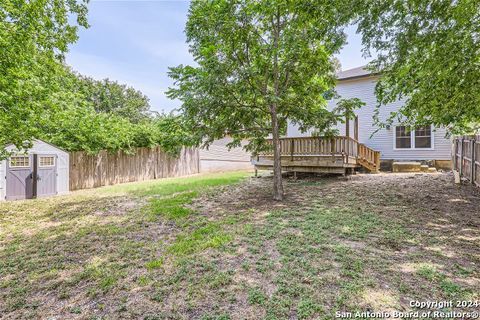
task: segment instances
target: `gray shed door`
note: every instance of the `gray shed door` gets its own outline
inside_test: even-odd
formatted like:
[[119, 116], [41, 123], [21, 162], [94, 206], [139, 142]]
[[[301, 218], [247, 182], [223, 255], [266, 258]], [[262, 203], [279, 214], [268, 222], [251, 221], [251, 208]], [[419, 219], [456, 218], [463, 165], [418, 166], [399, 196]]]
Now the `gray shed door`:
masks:
[[56, 155], [50, 155], [40, 154], [36, 156], [36, 174], [37, 178], [36, 185], [36, 197], [43, 197], [57, 194], [56, 175], [57, 177], [57, 159]]
[[26, 199], [33, 198], [34, 194], [33, 189], [33, 155], [20, 155], [18, 156], [13, 156], [7, 160], [6, 191], [6, 199], [9, 200]]

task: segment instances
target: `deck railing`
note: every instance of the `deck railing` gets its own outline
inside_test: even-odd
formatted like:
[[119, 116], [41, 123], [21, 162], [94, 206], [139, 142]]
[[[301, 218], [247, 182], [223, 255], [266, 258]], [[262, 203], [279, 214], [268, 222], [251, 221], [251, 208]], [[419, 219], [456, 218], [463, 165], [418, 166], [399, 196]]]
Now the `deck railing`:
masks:
[[[344, 156], [345, 162], [348, 162], [350, 157], [361, 160], [376, 166], [379, 168], [380, 160], [380, 152], [374, 150], [360, 143], [356, 140], [350, 137], [342, 136], [337, 136], [333, 137], [306, 137], [284, 138], [280, 138], [280, 148], [282, 156], [316, 156], [339, 155]], [[273, 150], [270, 150], [260, 155], [269, 156], [273, 155]], [[270, 138], [267, 143], [272, 146], [273, 142]]]
[[365, 144], [358, 143], [358, 159], [361, 161], [365, 161], [368, 163], [373, 164], [375, 165], [377, 170], [379, 170], [380, 166], [380, 157], [381, 153], [370, 148], [364, 145]]

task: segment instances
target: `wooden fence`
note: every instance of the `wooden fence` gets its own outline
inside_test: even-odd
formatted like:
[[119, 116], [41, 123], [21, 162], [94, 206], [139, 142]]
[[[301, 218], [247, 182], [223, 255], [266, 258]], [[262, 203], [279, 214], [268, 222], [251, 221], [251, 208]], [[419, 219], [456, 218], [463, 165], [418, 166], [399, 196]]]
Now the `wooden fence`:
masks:
[[453, 142], [453, 166], [454, 170], [459, 171], [460, 177], [468, 180], [473, 184], [480, 186], [480, 135], [475, 136], [466, 136], [456, 137]]
[[128, 182], [140, 181], [170, 177], [176, 177], [199, 173], [199, 154], [198, 149], [190, 148], [183, 148], [177, 157], [172, 156], [164, 152], [158, 148], [138, 148], [134, 154], [128, 154], [124, 152], [110, 153], [103, 151], [96, 155], [89, 155], [82, 151], [70, 153], [70, 190], [75, 190], [91, 188]]

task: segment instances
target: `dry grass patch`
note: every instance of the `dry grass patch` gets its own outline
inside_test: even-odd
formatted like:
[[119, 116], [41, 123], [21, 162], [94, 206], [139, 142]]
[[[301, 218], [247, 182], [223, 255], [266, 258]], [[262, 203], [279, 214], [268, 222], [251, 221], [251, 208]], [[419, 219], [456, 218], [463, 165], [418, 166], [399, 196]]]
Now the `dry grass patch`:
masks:
[[247, 178], [244, 172], [126, 185], [51, 199], [4, 204], [0, 205], [0, 296], [0, 312], [12, 318], [42, 317], [55, 316], [60, 318], [222, 319], [332, 319], [336, 311], [369, 311], [408, 310], [410, 300], [478, 299], [480, 253], [478, 239], [480, 235], [479, 196], [475, 189], [453, 186], [450, 175], [359, 175], [347, 180], [335, 178], [286, 179], [287, 198], [282, 204], [271, 200], [270, 177]]

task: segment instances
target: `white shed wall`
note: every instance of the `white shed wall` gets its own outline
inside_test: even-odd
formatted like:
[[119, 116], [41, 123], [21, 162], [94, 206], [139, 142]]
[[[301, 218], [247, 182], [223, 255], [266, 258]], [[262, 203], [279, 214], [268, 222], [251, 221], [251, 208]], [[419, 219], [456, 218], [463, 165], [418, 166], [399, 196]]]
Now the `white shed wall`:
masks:
[[0, 201], [4, 201], [6, 196], [6, 160], [4, 160], [0, 162]]
[[[57, 190], [58, 194], [65, 194], [69, 192], [69, 154], [63, 150], [59, 149], [54, 146], [40, 140], [34, 140], [33, 147], [26, 152], [28, 154], [49, 154], [57, 156]], [[0, 161], [0, 201], [5, 200], [6, 190], [6, 160]], [[12, 145], [6, 147], [6, 150], [10, 151], [14, 151], [15, 147]]]
[[[344, 98], [358, 98], [367, 104], [356, 112], [359, 119], [359, 141], [376, 150], [381, 152], [381, 159], [406, 160], [451, 160], [451, 140], [445, 137], [446, 129], [438, 128], [434, 130], [433, 149], [410, 149], [394, 150], [394, 136], [395, 124], [393, 124], [389, 130], [385, 129], [381, 129], [371, 136], [377, 129], [373, 123], [373, 117], [377, 101], [374, 92], [375, 84], [377, 78], [372, 76], [349, 80], [340, 81], [336, 88], [338, 94]], [[402, 106], [402, 102], [398, 101], [387, 105], [380, 108], [380, 118], [383, 120], [387, 119], [390, 113], [397, 110]], [[295, 125], [289, 124], [287, 134], [288, 137], [305, 136], [310, 136], [309, 132], [302, 134]], [[345, 124], [339, 124], [337, 127], [341, 135], [345, 135]], [[353, 126], [353, 121], [350, 122], [350, 134], [353, 138], [354, 131]], [[333, 108], [337, 102], [333, 100], [329, 102], [329, 108]]]

